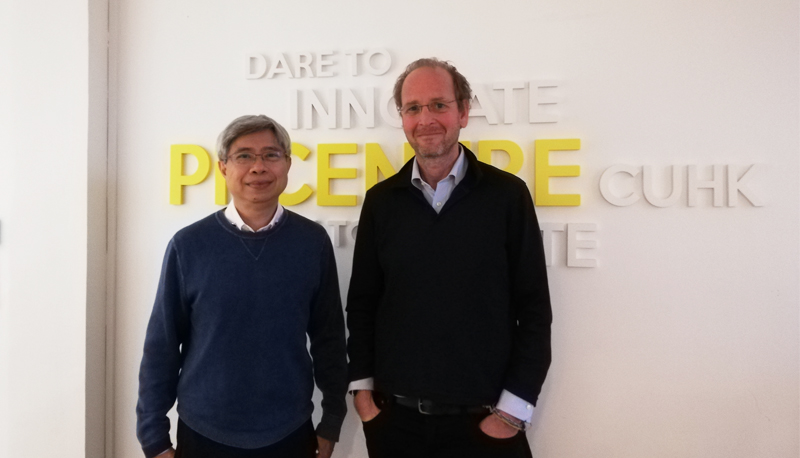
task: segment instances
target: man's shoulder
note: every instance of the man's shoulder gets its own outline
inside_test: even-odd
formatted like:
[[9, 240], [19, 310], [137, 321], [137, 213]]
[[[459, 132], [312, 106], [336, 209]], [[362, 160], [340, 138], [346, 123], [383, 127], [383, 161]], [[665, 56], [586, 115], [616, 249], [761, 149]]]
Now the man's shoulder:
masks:
[[524, 184], [523, 180], [518, 177], [517, 176], [490, 164], [479, 161], [475, 161], [485, 179], [487, 179], [503, 183], [507, 183], [515, 185]]
[[288, 210], [284, 213], [285, 222], [279, 223], [280, 227], [275, 229], [280, 231], [287, 237], [300, 241], [304, 244], [316, 246], [330, 243], [328, 232], [321, 224], [292, 211]]
[[170, 240], [167, 246], [167, 252], [176, 254], [181, 253], [192, 253], [199, 254], [201, 250], [197, 249], [212, 246], [214, 241], [219, 239], [220, 235], [225, 232], [218, 219], [217, 213], [223, 218], [221, 211], [211, 214], [182, 228], [175, 233]]
[[184, 227], [175, 233], [174, 239], [190, 238], [207, 234], [210, 230], [221, 227], [219, 217], [225, 218], [222, 214], [222, 209], [209, 215]]
[[397, 173], [373, 185], [366, 193], [366, 198], [375, 199], [388, 194], [400, 188], [404, 187], [404, 185], [410, 185], [411, 181], [410, 174], [404, 172], [406, 166]]
[[522, 179], [510, 173], [491, 165], [478, 160], [475, 154], [468, 147], [463, 147], [467, 155], [467, 175], [471, 177], [472, 182], [478, 181], [482, 184], [487, 185], [493, 189], [498, 190], [508, 189], [509, 190], [527, 190], [527, 185]]
[[321, 224], [295, 212], [287, 209], [284, 214], [286, 225], [289, 225], [291, 230], [307, 232], [318, 235], [327, 234], [327, 232]]
[[520, 192], [529, 193], [527, 185], [522, 179], [510, 173], [500, 169], [492, 165], [481, 162], [476, 162], [481, 172], [481, 181], [492, 189], [516, 193]]

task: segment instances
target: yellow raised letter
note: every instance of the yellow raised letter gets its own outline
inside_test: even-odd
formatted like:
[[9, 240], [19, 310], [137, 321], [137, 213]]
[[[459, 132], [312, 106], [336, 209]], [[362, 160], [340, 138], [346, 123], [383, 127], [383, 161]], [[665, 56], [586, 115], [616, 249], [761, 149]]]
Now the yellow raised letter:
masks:
[[378, 182], [379, 172], [386, 178], [390, 177], [396, 173], [395, 169], [386, 157], [379, 144], [375, 143], [366, 143], [365, 182], [366, 190], [368, 190]]
[[[206, 179], [209, 173], [211, 162], [210, 157], [206, 150], [198, 145], [179, 144], [170, 146], [170, 204], [177, 205], [183, 205], [183, 186], [188, 186], [195, 185]], [[197, 168], [193, 174], [189, 175], [183, 175], [184, 164], [183, 157], [188, 154], [194, 156], [198, 163]]]
[[522, 150], [516, 143], [505, 140], [478, 141], [478, 159], [483, 163], [491, 164], [492, 155], [492, 151], [503, 151], [507, 153], [509, 157], [509, 161], [508, 165], [504, 170], [512, 174], [516, 174], [522, 169], [523, 161], [523, 154]]
[[357, 197], [354, 195], [332, 195], [330, 192], [330, 180], [340, 178], [356, 178], [358, 171], [354, 168], [330, 168], [330, 156], [336, 154], [357, 154], [357, 144], [352, 143], [350, 144], [318, 144], [318, 184], [317, 203], [321, 206], [357, 206]]
[[550, 194], [549, 187], [549, 178], [554, 177], [575, 177], [580, 176], [580, 166], [574, 165], [549, 165], [549, 152], [554, 151], [580, 150], [580, 139], [543, 139], [535, 141], [535, 195], [534, 200], [536, 205], [545, 206], [579, 206], [581, 201], [581, 194]]
[[[303, 184], [298, 191], [291, 193], [284, 192], [279, 197], [280, 204], [284, 206], [291, 206], [299, 204], [307, 200], [312, 195], [313, 191], [307, 184]], [[306, 159], [310, 153], [310, 150], [304, 146], [297, 143], [292, 142], [291, 147], [292, 153], [291, 157], [298, 157], [302, 162]]]

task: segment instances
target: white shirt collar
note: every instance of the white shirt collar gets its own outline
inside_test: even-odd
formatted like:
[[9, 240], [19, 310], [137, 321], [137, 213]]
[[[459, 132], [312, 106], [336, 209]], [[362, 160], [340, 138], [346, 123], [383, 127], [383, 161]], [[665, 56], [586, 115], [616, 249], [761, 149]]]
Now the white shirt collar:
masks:
[[[455, 181], [454, 185], [458, 185], [464, 177], [466, 173], [465, 161], [465, 154], [463, 150], [463, 145], [459, 144], [459, 155], [448, 175], [443, 179], [448, 179], [449, 177], [453, 177]], [[412, 170], [412, 183], [427, 183], [422, 179], [416, 157], [413, 159]]]
[[255, 230], [249, 226], [244, 222], [234, 204], [229, 204], [224, 212], [226, 219], [232, 224], [236, 226], [239, 230], [247, 232], [260, 232], [268, 230], [275, 226], [281, 219], [284, 213], [284, 209], [280, 204], [278, 205], [271, 221], [265, 226], [257, 230]]

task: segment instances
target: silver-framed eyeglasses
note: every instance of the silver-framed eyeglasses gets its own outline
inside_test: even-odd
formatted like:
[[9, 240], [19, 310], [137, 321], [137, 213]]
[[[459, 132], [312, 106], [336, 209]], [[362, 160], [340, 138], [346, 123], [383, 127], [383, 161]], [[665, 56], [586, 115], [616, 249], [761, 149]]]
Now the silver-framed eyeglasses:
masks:
[[424, 107], [427, 107], [430, 113], [435, 114], [442, 114], [447, 112], [452, 109], [452, 104], [457, 100], [452, 100], [448, 101], [436, 101], [425, 104], [411, 104], [399, 108], [400, 116], [409, 117], [419, 116], [422, 112]]
[[264, 163], [272, 163], [277, 162], [285, 158], [286, 156], [284, 152], [279, 150], [273, 150], [262, 154], [258, 154], [247, 152], [243, 152], [232, 155], [229, 159], [238, 166], [251, 166], [255, 164], [257, 159], [261, 159]]

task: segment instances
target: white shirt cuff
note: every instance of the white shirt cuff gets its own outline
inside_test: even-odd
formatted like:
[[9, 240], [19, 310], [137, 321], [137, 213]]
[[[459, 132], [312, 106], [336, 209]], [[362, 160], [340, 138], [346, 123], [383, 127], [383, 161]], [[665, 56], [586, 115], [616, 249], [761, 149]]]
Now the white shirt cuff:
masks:
[[364, 379], [353, 381], [349, 384], [348, 391], [361, 390], [374, 390], [374, 377], [370, 377]]
[[523, 399], [516, 396], [508, 391], [503, 390], [496, 406], [496, 408], [505, 412], [525, 422], [530, 422], [533, 412], [533, 405]]

